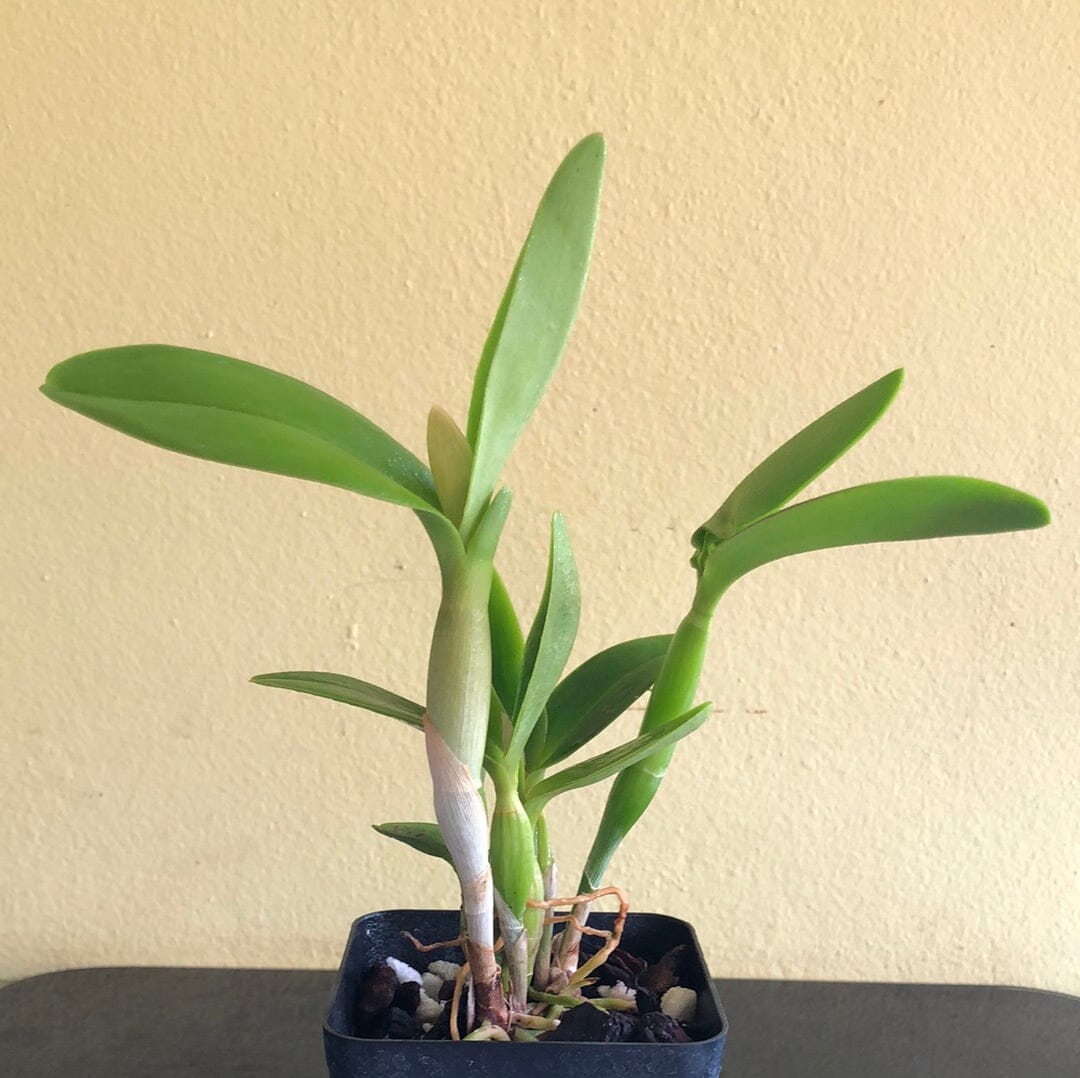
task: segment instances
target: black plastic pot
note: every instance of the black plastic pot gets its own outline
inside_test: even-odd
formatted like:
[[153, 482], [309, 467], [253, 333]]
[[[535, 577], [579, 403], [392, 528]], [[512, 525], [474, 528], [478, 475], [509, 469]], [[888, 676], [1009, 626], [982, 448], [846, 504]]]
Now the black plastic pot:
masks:
[[[714, 1078], [721, 1070], [728, 1025], [692, 927], [684, 921], [658, 914], [631, 914], [624, 929], [623, 946], [647, 961], [654, 962], [679, 944], [688, 944], [693, 955], [681, 984], [698, 992], [697, 1028], [703, 1038], [688, 1044], [596, 1043], [555, 1042], [539, 1044], [369, 1039], [356, 1037], [353, 1021], [361, 980], [372, 965], [390, 956], [413, 965], [425, 963], [401, 933], [406, 930], [425, 942], [453, 938], [459, 930], [457, 911], [395, 910], [368, 914], [353, 923], [324, 1025], [324, 1043], [330, 1078], [550, 1078], [554, 1074], [574, 1078], [638, 1078], [661, 1075], [665, 1078]], [[589, 921], [599, 927], [611, 927], [612, 914], [594, 914]], [[431, 956], [461, 962], [461, 953], [450, 949]]]

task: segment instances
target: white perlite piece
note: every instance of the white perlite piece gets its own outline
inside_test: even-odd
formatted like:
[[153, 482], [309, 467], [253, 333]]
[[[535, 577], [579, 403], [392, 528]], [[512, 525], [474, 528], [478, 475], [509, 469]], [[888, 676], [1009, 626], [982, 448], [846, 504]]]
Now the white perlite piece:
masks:
[[392, 957], [386, 958], [386, 964], [392, 968], [400, 984], [411, 983], [415, 983], [421, 986], [422, 982], [420, 973], [412, 967], [405, 963]]
[[422, 990], [429, 996], [434, 999], [438, 998], [439, 992], [443, 983], [443, 979], [428, 970], [422, 974]]
[[666, 991], [660, 1000], [661, 1012], [685, 1024], [693, 1023], [696, 1011], [697, 993], [693, 990], [679, 986], [675, 986]]
[[600, 985], [597, 989], [598, 994], [603, 998], [612, 998], [621, 999], [636, 1004], [636, 990], [629, 988], [623, 981], [618, 981], [615, 985], [611, 986]]
[[418, 1005], [415, 1014], [415, 1018], [422, 1023], [433, 1024], [440, 1016], [445, 1006], [445, 1003], [431, 997], [422, 988]]
[[441, 960], [439, 960], [429, 963], [428, 971], [444, 981], [455, 979], [462, 968], [460, 964]]

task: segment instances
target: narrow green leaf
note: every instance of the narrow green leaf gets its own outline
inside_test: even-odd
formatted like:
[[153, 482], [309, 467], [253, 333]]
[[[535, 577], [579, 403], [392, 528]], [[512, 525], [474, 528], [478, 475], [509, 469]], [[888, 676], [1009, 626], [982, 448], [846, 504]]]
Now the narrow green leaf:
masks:
[[418, 822], [388, 822], [371, 826], [379, 833], [402, 843], [419, 852], [442, 860], [453, 866], [452, 858], [437, 824]]
[[463, 522], [463, 533], [468, 536], [492, 491], [513, 446], [538, 403], [558, 364], [577, 310], [585, 280], [595, 227], [604, 161], [604, 144], [601, 136], [594, 133], [578, 144], [560, 165], [543, 196], [482, 353], [475, 378], [468, 422], [468, 437], [475, 455]]
[[731, 583], [748, 572], [771, 561], [809, 551], [851, 545], [990, 533], [1037, 528], [1049, 522], [1049, 513], [1043, 502], [1018, 490], [987, 481], [961, 477], [941, 476], [908, 478], [876, 482], [835, 492], [792, 506], [755, 523], [713, 549], [706, 560], [699, 588], [702, 609], [711, 608]]
[[489, 617], [492, 646], [492, 677], [494, 690], [504, 711], [510, 715], [517, 696], [524, 650], [524, 640], [521, 627], [508, 592], [499, 574], [494, 572], [489, 599]]
[[420, 705], [380, 687], [345, 675], [324, 672], [296, 671], [261, 674], [249, 679], [255, 684], [286, 689], [341, 702], [399, 720], [416, 729], [422, 729], [424, 708]]
[[603, 650], [580, 665], [556, 687], [547, 703], [547, 734], [538, 764], [544, 766], [559, 762], [579, 749], [605, 729], [645, 692], [651, 687], [660, 668], [671, 639], [670, 633], [625, 641]]
[[457, 526], [461, 524], [472, 461], [472, 450], [464, 435], [451, 416], [444, 410], [436, 406], [431, 409], [428, 420], [427, 435], [428, 458], [443, 513]]
[[534, 727], [562, 673], [576, 637], [580, 613], [580, 597], [577, 573], [564, 520], [559, 513], [552, 518], [549, 561], [544, 593], [525, 646], [520, 685], [512, 716], [513, 731], [506, 755], [513, 767], [519, 761]]
[[128, 346], [82, 353], [57, 365], [50, 372], [41, 392], [57, 403], [139, 439], [178, 452], [210, 460], [321, 482], [426, 512], [439, 508], [429, 470], [389, 435], [345, 404], [305, 383], [252, 363], [198, 350], [153, 344]]
[[893, 400], [903, 381], [903, 369], [897, 369], [858, 392], [810, 424], [767, 457], [738, 484], [712, 518], [694, 533], [694, 546], [700, 546], [708, 537], [721, 542], [762, 517], [781, 508], [855, 444], [879, 420]]
[[444, 580], [455, 571], [455, 567], [465, 558], [465, 548], [457, 527], [439, 511], [417, 511], [417, 517], [427, 534], [435, 551], [442, 575]]
[[534, 814], [552, 798], [572, 790], [602, 781], [621, 772], [649, 756], [672, 745], [696, 730], [705, 722], [709, 715], [712, 703], [703, 703], [657, 730], [640, 736], [620, 746], [565, 769], [543, 780], [530, 789], [527, 794], [527, 804], [530, 814]]
[[525, 251], [524, 246], [516, 260], [507, 285], [486, 338], [474, 377], [468, 414], [466, 436], [471, 448], [475, 448], [477, 441], [484, 402], [484, 395], [492, 361], [497, 351], [516, 284], [518, 280]]
[[485, 564], [489, 575], [493, 575], [492, 564], [509, 511], [512, 499], [511, 491], [503, 486], [486, 506], [474, 531], [470, 538], [467, 550], [467, 557], [476, 564]]

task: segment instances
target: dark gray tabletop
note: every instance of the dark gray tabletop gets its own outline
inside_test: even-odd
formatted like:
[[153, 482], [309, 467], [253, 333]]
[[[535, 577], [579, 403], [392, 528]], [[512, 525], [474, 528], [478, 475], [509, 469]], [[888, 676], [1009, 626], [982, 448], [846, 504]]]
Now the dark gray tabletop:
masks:
[[[117, 968], [68, 971], [31, 978], [0, 989], [0, 1074], [5, 1078], [153, 1078], [160, 1076], [323, 1078], [321, 1022], [334, 975], [331, 971]], [[736, 980], [717, 981], [731, 1023], [724, 1078], [1063, 1078], [1080, 1077], [1080, 999], [1055, 993], [997, 987]]]

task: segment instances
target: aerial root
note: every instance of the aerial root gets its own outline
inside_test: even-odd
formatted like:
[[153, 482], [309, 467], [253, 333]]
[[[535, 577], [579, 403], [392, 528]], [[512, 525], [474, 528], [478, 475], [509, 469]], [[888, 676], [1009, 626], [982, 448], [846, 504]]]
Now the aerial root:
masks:
[[591, 928], [581, 923], [576, 916], [571, 913], [563, 915], [557, 915], [549, 918], [545, 918], [544, 925], [569, 924], [580, 933], [600, 937], [609, 938], [611, 934], [610, 931]]
[[455, 947], [464, 947], [466, 940], [465, 936], [460, 936], [455, 939], [428, 944], [424, 944], [408, 931], [404, 931], [400, 934], [411, 943], [419, 951], [423, 953], [428, 953], [433, 951]]
[[627, 900], [622, 890], [614, 886], [607, 886], [589, 894], [543, 900], [528, 900], [527, 905], [533, 908], [552, 909], [558, 906], [574, 906], [581, 903], [590, 904], [600, 898], [612, 895], [619, 900], [619, 908], [611, 931], [589, 928], [581, 924], [573, 914], [556, 915], [551, 918], [552, 923], [568, 923], [576, 930], [582, 933], [606, 938], [606, 942], [599, 951], [577, 970], [567, 983], [566, 989], [580, 987], [590, 974], [605, 963], [620, 942], [629, 908]]
[[[458, 1025], [459, 1013], [464, 984], [470, 973], [470, 964], [466, 960], [455, 979], [455, 987], [451, 1002], [450, 1021], [451, 1040], [462, 1040]], [[455, 947], [465, 949], [468, 941], [466, 935], [454, 939], [427, 944], [423, 943], [414, 935], [406, 930], [400, 934], [411, 943], [417, 951], [424, 953]], [[473, 1036], [477, 1031], [473, 1030], [466, 1039], [506, 1039], [495, 1033]], [[473, 1021], [472, 1010], [474, 1003], [473, 995], [470, 994], [467, 1020], [470, 1025]], [[496, 940], [492, 952], [496, 954], [504, 947], [503, 939], [500, 935]]]
[[469, 963], [465, 962], [455, 979], [455, 986], [451, 1002], [450, 1019], [450, 1031], [451, 1039], [455, 1041], [462, 1040], [458, 1026], [458, 1019], [462, 992], [465, 979], [470, 971]]
[[[420, 952], [427, 953], [437, 950], [455, 947], [464, 948], [467, 942], [467, 936], [460, 936], [455, 939], [428, 944], [424, 944], [408, 931], [402, 931], [401, 935], [409, 941]], [[493, 953], [499, 953], [503, 946], [503, 941], [501, 936], [494, 942]]]

